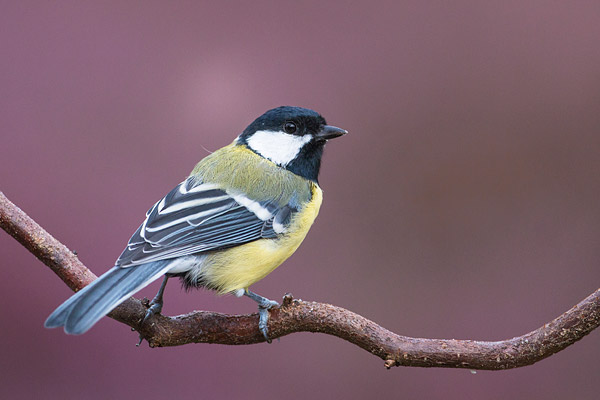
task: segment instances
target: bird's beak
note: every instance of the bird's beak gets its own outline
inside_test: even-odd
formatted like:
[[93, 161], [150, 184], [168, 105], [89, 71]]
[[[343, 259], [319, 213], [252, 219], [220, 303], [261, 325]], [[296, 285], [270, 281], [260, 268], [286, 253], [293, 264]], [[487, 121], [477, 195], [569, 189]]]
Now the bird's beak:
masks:
[[333, 126], [328, 125], [324, 125], [322, 129], [314, 136], [318, 140], [327, 140], [342, 136], [348, 133], [346, 130]]

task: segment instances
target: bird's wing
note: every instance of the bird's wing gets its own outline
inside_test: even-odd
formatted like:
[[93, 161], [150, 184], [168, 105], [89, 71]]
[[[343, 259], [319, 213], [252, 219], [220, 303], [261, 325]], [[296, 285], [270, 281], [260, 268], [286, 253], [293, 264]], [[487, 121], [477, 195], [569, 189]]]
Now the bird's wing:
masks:
[[296, 208], [288, 204], [281, 205], [274, 202], [257, 202], [241, 194], [230, 194], [209, 183], [197, 184], [193, 178], [188, 178], [169, 193], [149, 210], [143, 223], [133, 235], [124, 251], [116, 262], [116, 266], [125, 267], [231, 247], [263, 238], [274, 238], [284, 233]]

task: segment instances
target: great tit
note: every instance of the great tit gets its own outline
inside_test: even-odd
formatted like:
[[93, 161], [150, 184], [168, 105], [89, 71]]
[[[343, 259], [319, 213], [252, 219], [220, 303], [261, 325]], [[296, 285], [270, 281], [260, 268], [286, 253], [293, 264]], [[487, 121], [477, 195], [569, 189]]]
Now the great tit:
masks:
[[202, 287], [214, 290], [221, 294], [231, 293], [239, 297], [244, 295], [259, 303], [259, 329], [268, 341], [268, 310], [279, 304], [250, 291], [249, 287], [266, 276], [293, 254], [305, 237], [317, 215], [322, 201], [322, 191], [317, 181], [324, 147], [328, 140], [344, 135], [348, 131], [326, 124], [325, 118], [311, 109], [283, 106], [268, 111], [254, 121], [229, 145], [218, 150], [201, 160], [192, 171], [191, 175], [150, 208], [144, 221], [131, 238], [114, 267], [60, 305], [44, 322], [47, 329], [62, 326], [67, 334], [82, 334], [92, 327], [96, 322], [129, 297], [158, 278], [164, 276], [160, 289], [150, 304], [142, 324], [152, 315], [162, 310], [164, 289], [170, 277], [179, 277], [186, 288]]

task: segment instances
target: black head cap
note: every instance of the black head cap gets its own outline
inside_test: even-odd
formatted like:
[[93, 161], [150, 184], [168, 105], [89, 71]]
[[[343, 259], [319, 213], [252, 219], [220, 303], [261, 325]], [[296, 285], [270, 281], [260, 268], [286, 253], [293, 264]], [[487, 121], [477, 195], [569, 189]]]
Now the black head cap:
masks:
[[293, 134], [302, 136], [307, 133], [315, 133], [319, 131], [322, 126], [326, 125], [326, 121], [320, 114], [313, 110], [299, 107], [287, 106], [280, 106], [266, 112], [251, 123], [239, 137], [242, 142], [257, 131], [283, 131], [286, 122], [291, 122], [296, 124], [296, 130]]

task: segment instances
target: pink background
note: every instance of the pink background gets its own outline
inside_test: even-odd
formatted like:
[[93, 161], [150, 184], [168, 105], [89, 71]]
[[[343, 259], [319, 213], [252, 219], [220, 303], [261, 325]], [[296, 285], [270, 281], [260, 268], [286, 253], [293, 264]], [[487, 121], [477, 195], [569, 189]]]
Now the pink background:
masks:
[[[3, 2], [0, 12], [0, 115], [1, 131], [0, 190], [74, 251], [94, 272], [101, 273], [111, 266], [150, 205], [183, 179], [201, 157], [233, 140], [249, 122], [269, 108], [285, 104], [313, 108], [351, 134], [328, 144], [321, 176], [325, 199], [321, 214], [303, 246], [287, 263], [253, 288], [261, 294], [278, 299], [287, 291], [300, 298], [328, 302], [353, 310], [400, 334], [423, 337], [498, 340], [523, 334], [556, 317], [599, 287], [600, 238], [600, 2], [485, 2], [293, 2], [116, 2]], [[13, 399], [199, 398], [292, 399], [323, 398], [596, 399], [599, 392], [600, 332], [595, 332], [568, 349], [531, 367], [501, 372], [405, 368], [386, 371], [381, 360], [339, 339], [319, 334], [294, 334], [270, 345], [241, 346], [195, 345], [164, 349], [135, 348], [136, 333], [107, 318], [83, 336], [74, 337], [42, 326], [47, 315], [71, 294], [65, 285], [10, 237], [0, 233], [2, 326], [0, 330], [0, 395]], [[170, 315], [201, 309], [233, 313], [255, 312], [253, 302], [200, 291], [185, 294], [175, 281], [167, 287], [165, 313]], [[156, 283], [140, 295], [152, 296]]]

